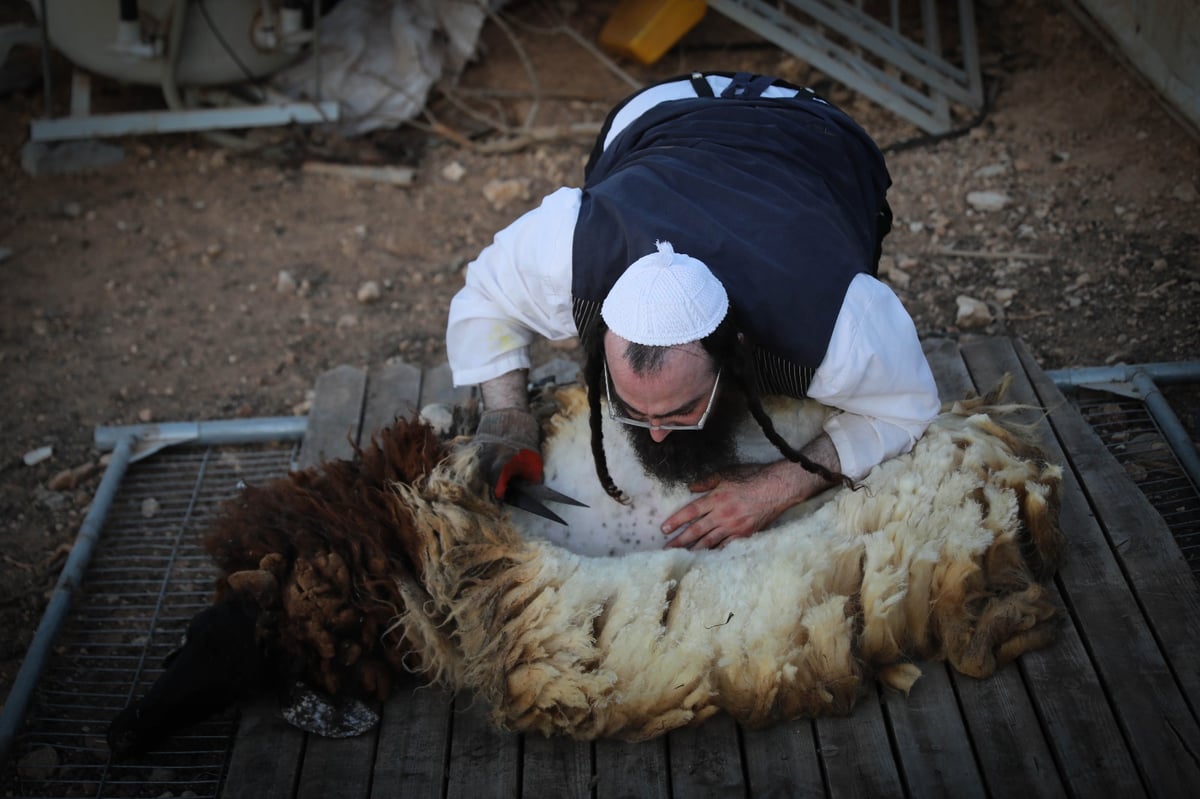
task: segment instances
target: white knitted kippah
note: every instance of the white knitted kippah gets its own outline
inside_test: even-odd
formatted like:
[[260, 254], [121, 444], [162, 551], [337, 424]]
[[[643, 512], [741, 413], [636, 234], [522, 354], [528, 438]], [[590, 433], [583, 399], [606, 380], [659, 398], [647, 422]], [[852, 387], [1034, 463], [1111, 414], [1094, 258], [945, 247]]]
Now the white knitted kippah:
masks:
[[728, 312], [728, 298], [724, 287], [702, 261], [684, 254], [677, 254], [669, 242], [657, 241], [657, 251], [637, 259], [618, 279], [602, 304], [601, 315], [610, 330], [629, 341], [643, 345], [672, 346], [702, 339], [714, 331]]

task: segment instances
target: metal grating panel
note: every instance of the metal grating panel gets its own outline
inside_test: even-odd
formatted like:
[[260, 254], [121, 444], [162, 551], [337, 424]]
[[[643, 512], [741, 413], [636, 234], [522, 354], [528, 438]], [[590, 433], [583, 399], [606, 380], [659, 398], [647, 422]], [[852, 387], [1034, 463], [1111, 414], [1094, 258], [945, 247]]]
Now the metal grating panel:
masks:
[[852, 0], [709, 0], [709, 6], [930, 134], [948, 134], [956, 124], [949, 104], [958, 102], [973, 112], [981, 111], [985, 100], [972, 0], [939, 3], [934, 0], [888, 0], [884, 3]]
[[27, 720], [2, 774], [0, 793], [6, 797], [50, 797], [217, 796], [237, 721], [234, 711], [184, 730], [157, 752], [119, 764], [110, 762], [105, 736], [109, 721], [133, 698], [144, 693], [161, 674], [164, 657], [177, 646], [190, 618], [210, 602], [215, 569], [199, 543], [206, 522], [222, 500], [236, 492], [239, 482], [260, 483], [286, 474], [296, 460], [298, 444], [168, 449], [130, 467], [117, 494], [85, 579], [83, 590], [58, 637], [55, 650], [40, 679]]
[[1171, 531], [1195, 577], [1200, 581], [1200, 494], [1180, 464], [1155, 420], [1141, 401], [1099, 391], [1081, 390], [1072, 394], [1072, 400], [1085, 420], [1090, 424], [1109, 450], [1162, 517]]

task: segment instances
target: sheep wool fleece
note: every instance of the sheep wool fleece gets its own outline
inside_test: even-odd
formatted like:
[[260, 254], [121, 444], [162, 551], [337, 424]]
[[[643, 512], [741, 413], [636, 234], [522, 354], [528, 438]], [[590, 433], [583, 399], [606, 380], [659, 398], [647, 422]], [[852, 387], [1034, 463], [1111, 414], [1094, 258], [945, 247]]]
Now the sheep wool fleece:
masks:
[[[847, 714], [871, 672], [905, 692], [921, 674], [913, 659], [945, 659], [961, 672], [981, 678], [1025, 651], [1053, 641], [1056, 609], [1042, 583], [1053, 573], [1063, 546], [1057, 518], [1061, 470], [1003, 422], [1000, 410], [979, 400], [946, 410], [910, 452], [879, 465], [864, 479], [861, 491], [839, 490], [810, 512], [716, 551], [663, 550], [602, 557], [581, 556], [555, 543], [526, 537], [477, 485], [471, 447], [462, 448], [424, 479], [395, 489], [416, 527], [418, 574], [399, 580], [405, 610], [396, 622], [427, 674], [452, 689], [473, 691], [492, 706], [494, 721], [508, 728], [589, 739], [612, 736], [637, 741], [700, 722], [722, 710], [749, 727], [788, 719]], [[551, 436], [576, 435], [587, 414], [572, 413], [552, 419]], [[579, 409], [583, 400], [564, 398], [563, 407]]]

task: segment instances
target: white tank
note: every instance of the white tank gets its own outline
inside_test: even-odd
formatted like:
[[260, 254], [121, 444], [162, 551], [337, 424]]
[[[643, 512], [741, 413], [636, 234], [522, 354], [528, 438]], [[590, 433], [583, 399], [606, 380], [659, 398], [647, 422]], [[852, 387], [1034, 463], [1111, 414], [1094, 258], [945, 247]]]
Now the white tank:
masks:
[[[117, 80], [159, 86], [175, 58], [173, 81], [179, 87], [230, 84], [267, 76], [294, 61], [306, 34], [300, 30], [300, 10], [281, 9], [277, 0], [138, 0], [136, 22], [121, 22], [119, 0], [44, 0], [49, 38], [53, 47], [76, 65], [88, 71]], [[172, 31], [181, 8], [186, 10], [181, 29]], [[42, 0], [31, 0], [36, 11], [41, 9]], [[177, 52], [172, 52], [172, 38], [177, 37]]]

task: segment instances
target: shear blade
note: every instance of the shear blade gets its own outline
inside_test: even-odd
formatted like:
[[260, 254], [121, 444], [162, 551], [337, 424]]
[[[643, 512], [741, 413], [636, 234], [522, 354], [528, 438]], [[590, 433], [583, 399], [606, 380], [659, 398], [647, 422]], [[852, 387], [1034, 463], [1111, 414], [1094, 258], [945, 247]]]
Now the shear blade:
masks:
[[541, 502], [551, 501], [586, 508], [587, 505], [544, 484], [529, 483], [522, 481], [518, 487], [525, 494]]
[[568, 523], [544, 505], [545, 501], [556, 502], [581, 507], [588, 507], [587, 505], [543, 484], [534, 483], [518, 478], [510, 481], [505, 498], [505, 502], [565, 526]]
[[539, 501], [528, 494], [523, 488], [510, 486], [504, 501], [508, 504], [535, 514], [544, 518], [566, 526], [568, 523]]

